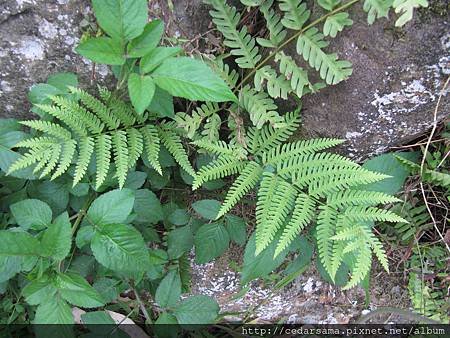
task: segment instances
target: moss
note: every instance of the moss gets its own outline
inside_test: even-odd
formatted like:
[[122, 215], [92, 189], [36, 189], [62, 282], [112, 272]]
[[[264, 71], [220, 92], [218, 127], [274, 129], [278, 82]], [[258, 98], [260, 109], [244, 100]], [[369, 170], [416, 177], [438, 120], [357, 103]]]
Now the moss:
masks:
[[444, 18], [449, 16], [450, 10], [450, 2], [447, 0], [430, 0], [429, 2], [429, 6], [426, 8], [420, 8], [418, 11], [418, 15], [421, 21], [424, 22], [428, 22], [433, 19], [433, 17], [439, 16]]

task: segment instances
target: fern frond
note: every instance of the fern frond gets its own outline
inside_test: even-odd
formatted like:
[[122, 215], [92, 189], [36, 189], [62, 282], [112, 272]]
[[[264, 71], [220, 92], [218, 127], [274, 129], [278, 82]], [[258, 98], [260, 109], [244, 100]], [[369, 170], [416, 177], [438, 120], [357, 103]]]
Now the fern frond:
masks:
[[344, 215], [351, 220], [362, 222], [369, 221], [374, 221], [395, 222], [393, 223], [399, 222], [403, 222], [407, 223], [407, 221], [401, 217], [394, 213], [388, 210], [385, 210], [374, 207], [360, 206], [348, 207], [344, 212]]
[[69, 140], [65, 142], [64, 142], [61, 149], [61, 157], [59, 160], [58, 166], [56, 170], [53, 174], [51, 178], [51, 180], [52, 180], [60, 176], [66, 172], [71, 164], [76, 150], [76, 141], [74, 140]]
[[271, 66], [267, 65], [263, 67], [256, 70], [254, 78], [254, 85], [256, 90], [260, 92], [263, 90], [263, 84], [267, 81], [266, 89], [270, 97], [275, 98], [280, 98], [287, 99], [288, 95], [291, 91], [291, 86], [289, 81], [283, 75], [279, 75]]
[[274, 255], [274, 257], [278, 256], [282, 252], [289, 246], [294, 239], [304, 228], [312, 219], [314, 215], [315, 207], [315, 201], [305, 194], [301, 193], [297, 197], [295, 201], [295, 206], [293, 211], [292, 216], [289, 222], [284, 229], [282, 234], [278, 242]]
[[351, 206], [364, 205], [374, 205], [392, 203], [399, 202], [400, 200], [394, 196], [390, 195], [380, 192], [373, 191], [355, 190], [344, 190], [327, 196], [327, 204], [336, 208], [342, 208]]
[[422, 7], [428, 7], [428, 0], [394, 0], [393, 5], [396, 13], [400, 14], [400, 16], [397, 20], [395, 24], [396, 27], [400, 27], [411, 20], [412, 20], [413, 16], [414, 9]]
[[37, 148], [45, 150], [46, 147], [50, 147], [55, 144], [59, 144], [60, 142], [59, 140], [52, 137], [42, 136], [38, 137], [35, 137], [26, 139], [21, 141], [14, 145], [14, 148]]
[[37, 174], [39, 171], [43, 170], [45, 166], [46, 166], [52, 155], [51, 151], [49, 150], [43, 150], [43, 153], [33, 170], [33, 174]]
[[241, 17], [235, 7], [229, 6], [224, 0], [205, 0], [205, 3], [212, 5], [214, 10], [209, 11], [212, 19], [218, 30], [225, 36], [224, 45], [231, 48], [231, 54], [237, 56], [236, 61], [239, 67], [245, 69], [249, 68], [252, 69], [256, 68], [257, 64], [261, 59], [255, 39], [249, 35], [245, 26], [239, 31], [237, 27], [238, 27]]
[[228, 176], [240, 173], [245, 166], [245, 162], [240, 160], [234, 156], [219, 156], [217, 159], [206, 165], [201, 168], [198, 173], [194, 176], [194, 180], [192, 188], [194, 190], [198, 189], [202, 184], [211, 180], [219, 179]]
[[249, 116], [253, 124], [257, 129], [261, 129], [265, 123], [269, 123], [275, 128], [280, 127], [278, 128], [284, 127], [284, 123], [283, 118], [279, 115], [277, 111], [277, 107], [272, 99], [264, 92], [258, 92], [254, 89], [247, 85], [239, 91], [239, 100], [240, 104], [249, 114]]
[[204, 139], [211, 141], [215, 141], [219, 139], [219, 133], [222, 122], [221, 118], [218, 114], [214, 114], [209, 117], [206, 120], [203, 127], [203, 130], [200, 132]]
[[218, 219], [224, 215], [233, 208], [236, 203], [247, 193], [256, 185], [262, 175], [263, 169], [260, 165], [253, 161], [250, 161], [245, 167], [229, 189], [224, 202], [221, 207], [219, 211], [216, 219]]
[[84, 105], [97, 115], [98, 118], [110, 129], [116, 129], [120, 124], [120, 120], [112, 114], [110, 110], [104, 103], [97, 99], [93, 96], [85, 91], [81, 89], [73, 87], [70, 87], [70, 91], [77, 96]]
[[265, 152], [269, 151], [274, 147], [278, 146], [287, 140], [291, 136], [292, 136], [299, 126], [300, 122], [299, 110], [287, 113], [284, 117], [283, 122], [285, 127], [281, 128], [274, 128], [268, 124], [259, 130], [255, 128], [250, 128], [248, 135], [250, 147], [250, 152], [256, 155], [261, 155]]
[[229, 68], [231, 67], [223, 61], [223, 58], [218, 57], [212, 63], [212, 67], [227, 84], [230, 88], [231, 89], [235, 89], [237, 84], [239, 80], [239, 75], [237, 71], [233, 69]]
[[[346, 241], [333, 240], [332, 245], [332, 253], [330, 269], [332, 270], [328, 271], [330, 276], [333, 281], [335, 280], [336, 274], [343, 261], [346, 249], [349, 250], [349, 245], [346, 246]], [[335, 227], [335, 232], [338, 233], [344, 229], [346, 225], [344, 221], [345, 218], [340, 215], [338, 215]], [[359, 247], [359, 241], [353, 241], [353, 243], [357, 243]], [[355, 235], [354, 233], [351, 235]]]
[[363, 241], [359, 247], [358, 252], [356, 256], [356, 261], [351, 272], [351, 277], [349, 281], [343, 288], [343, 290], [347, 290], [355, 286], [363, 281], [363, 280], [370, 271], [372, 263], [372, 254], [371, 249], [369, 243]]
[[98, 134], [102, 132], [104, 128], [104, 125], [97, 116], [83, 108], [78, 102], [70, 98], [59, 96], [52, 97], [52, 101], [64, 111], [73, 116], [76, 116], [80, 121], [81, 125], [86, 127], [89, 131], [95, 134]]
[[187, 134], [187, 138], [193, 139], [197, 131], [200, 127], [203, 121], [208, 119], [208, 117], [215, 115], [220, 109], [218, 103], [208, 102], [203, 104], [195, 110], [189, 115], [183, 112], [180, 112], [176, 114], [174, 119], [177, 123], [177, 127], [184, 129]]
[[307, 71], [297, 65], [295, 61], [289, 56], [285, 55], [283, 50], [275, 55], [275, 62], [279, 62], [279, 69], [280, 71], [290, 83], [291, 88], [300, 99], [306, 91], [310, 91], [315, 92], [314, 86], [309, 82]]
[[158, 132], [160, 138], [164, 145], [174, 158], [177, 163], [188, 173], [192, 176], [195, 176], [195, 171], [190, 164], [188, 156], [182, 144], [181, 138], [173, 131], [167, 128], [163, 128], [159, 127]]
[[112, 143], [114, 155], [114, 159], [116, 167], [116, 175], [118, 179], [120, 189], [122, 189], [126, 179], [128, 171], [129, 158], [128, 154], [127, 135], [126, 131], [115, 131], [112, 135]]
[[[107, 105], [110, 109], [113, 116], [120, 121], [120, 123], [127, 127], [133, 126], [136, 122], [136, 114], [135, 110], [131, 108], [131, 106], [127, 104], [123, 101], [113, 96], [112, 95]], [[145, 118], [142, 118], [145, 115], [138, 115], [142, 117], [141, 118], [139, 122], [142, 123], [145, 121]]]
[[13, 172], [19, 170], [26, 168], [34, 164], [40, 160], [42, 159], [45, 154], [44, 149], [40, 148], [34, 148], [29, 151], [23, 155], [10, 166], [7, 173], [8, 175]]
[[134, 128], [130, 128], [126, 130], [128, 149], [128, 168], [133, 168], [140, 156], [142, 155], [144, 146], [143, 142], [143, 138], [142, 134], [136, 129]]
[[342, 0], [317, 0], [318, 4], [323, 8], [328, 11], [332, 11], [341, 1]]
[[283, 42], [286, 37], [287, 33], [282, 24], [280, 16], [271, 8], [275, 0], [262, 0], [259, 8], [264, 17], [266, 21], [266, 26], [269, 31], [269, 39], [257, 38], [257, 42], [264, 47], [275, 48], [279, 46]]
[[230, 145], [223, 141], [219, 141], [213, 142], [203, 139], [192, 142], [195, 145], [207, 151], [212, 154], [218, 155], [235, 156], [240, 159], [244, 159], [246, 154], [245, 149], [237, 145]]
[[109, 170], [110, 164], [111, 149], [112, 145], [111, 136], [107, 134], [101, 134], [96, 137], [95, 142], [96, 164], [96, 189], [100, 188], [105, 180]]
[[51, 154], [49, 159], [45, 167], [42, 171], [40, 177], [40, 179], [48, 175], [54, 170], [58, 163], [58, 161], [60, 157], [62, 149], [62, 146], [59, 144], [53, 144], [51, 147]]
[[160, 145], [160, 141], [157, 128], [152, 125], [148, 125], [140, 129], [140, 130], [144, 138], [145, 144], [145, 148], [146, 156], [148, 161], [157, 172], [162, 176], [162, 169], [159, 160]]
[[259, 6], [266, 0], [240, 0], [240, 1], [243, 5], [251, 7]]
[[27, 121], [20, 121], [19, 123], [21, 124], [55, 137], [65, 140], [69, 140], [73, 137], [69, 131], [57, 124], [52, 122], [39, 120], [29, 120]]
[[294, 207], [297, 193], [296, 189], [290, 184], [274, 174], [268, 172], [264, 172], [260, 188], [258, 192], [258, 199], [256, 209], [257, 224], [256, 229], [256, 249], [255, 256], [262, 252], [268, 246], [284, 223]]
[[368, 13], [368, 17], [367, 20], [369, 25], [373, 24], [375, 20], [384, 17], [388, 18], [388, 14], [393, 2], [393, 0], [364, 0], [363, 10]]
[[281, 144], [275, 147], [273, 147], [268, 151], [263, 153], [262, 159], [263, 163], [268, 163], [276, 165], [289, 159], [297, 156], [302, 155], [312, 154], [325, 149], [331, 148], [343, 143], [343, 140], [327, 138], [317, 139], [305, 140], [288, 143]]
[[87, 135], [86, 126], [78, 119], [75, 116], [59, 107], [54, 105], [42, 104], [38, 104], [34, 105], [44, 112], [56, 118], [68, 126], [70, 129], [72, 131], [79, 136], [83, 137]]
[[278, 0], [280, 11], [284, 12], [284, 16], [281, 21], [284, 26], [289, 29], [296, 30], [300, 30], [309, 18], [311, 13], [311, 11], [307, 9], [307, 5], [301, 1], [295, 0]]
[[74, 187], [83, 178], [86, 172], [91, 159], [91, 157], [94, 151], [94, 139], [91, 137], [87, 137], [80, 139], [79, 148], [79, 152], [74, 176], [73, 185]]
[[304, 34], [300, 35], [297, 41], [297, 53], [303, 56], [304, 60], [309, 62], [310, 66], [314, 68], [318, 71], [321, 78], [329, 85], [338, 83], [348, 78], [352, 73], [351, 63], [344, 60], [338, 60], [337, 54], [326, 54], [322, 49], [329, 45], [323, 38], [323, 34], [319, 32], [317, 28], [314, 27], [307, 30]]
[[320, 212], [317, 219], [316, 232], [317, 230], [317, 241], [319, 257], [323, 266], [327, 272], [331, 275], [330, 271], [333, 271], [333, 240], [331, 239], [335, 233], [335, 228], [338, 216], [337, 211], [332, 208], [328, 206], [320, 206], [319, 208]]
[[381, 242], [380, 241], [367, 226], [363, 226], [362, 228], [364, 234], [368, 241], [373, 252], [377, 258], [378, 260], [385, 270], [385, 271], [389, 273], [389, 264], [387, 258], [386, 253]]
[[349, 19], [349, 14], [345, 12], [340, 12], [342, 13], [337, 13], [328, 17], [327, 18], [324, 24], [323, 29], [323, 34], [326, 36], [336, 37], [337, 33], [342, 31], [346, 26], [350, 26], [353, 24], [353, 20]]

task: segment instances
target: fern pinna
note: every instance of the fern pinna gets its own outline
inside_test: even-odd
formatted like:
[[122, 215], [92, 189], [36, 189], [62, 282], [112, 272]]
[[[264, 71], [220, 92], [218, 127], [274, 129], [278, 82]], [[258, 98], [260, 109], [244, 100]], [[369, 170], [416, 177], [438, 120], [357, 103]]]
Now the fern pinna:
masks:
[[299, 125], [299, 113], [289, 113], [284, 118], [285, 127], [276, 129], [267, 124], [260, 129], [253, 127], [249, 128], [246, 138], [247, 147], [243, 147], [241, 143], [207, 142], [201, 139], [193, 143], [216, 157], [213, 161], [199, 170], [194, 179], [193, 188], [197, 189], [207, 181], [233, 175], [238, 175], [228, 192], [217, 216], [219, 218], [226, 214], [243, 196], [253, 189], [257, 187], [256, 220], [256, 254], [260, 254], [273, 240], [277, 241], [275, 257], [286, 250], [297, 235], [309, 224], [316, 224], [317, 241], [320, 260], [333, 280], [344, 259], [353, 259], [352, 276], [345, 288], [350, 288], [361, 282], [370, 270], [372, 253], [376, 256], [387, 271], [388, 265], [385, 253], [380, 242], [371, 231], [372, 221], [407, 222], [394, 213], [378, 208], [376, 205], [398, 201], [395, 197], [383, 193], [361, 190], [362, 185], [382, 180], [388, 176], [367, 170], [343, 156], [320, 151], [340, 144], [342, 141], [335, 139], [316, 139], [305, 141], [286, 142]]
[[68, 171], [69, 167], [74, 163], [73, 182], [74, 187], [86, 174], [89, 165], [93, 159], [96, 166], [95, 187], [99, 188], [105, 180], [109, 172], [113, 170], [121, 188], [124, 184], [129, 170], [135, 166], [139, 158], [145, 158], [157, 172], [162, 173], [159, 157], [161, 144], [165, 146], [182, 168], [191, 175], [195, 173], [189, 162], [180, 137], [174, 132], [173, 123], [165, 122], [155, 125], [153, 119], [148, 114], [138, 115], [130, 105], [116, 98], [107, 90], [100, 87], [100, 100], [83, 90], [71, 87], [71, 95], [50, 97], [52, 104], [37, 104], [36, 108], [50, 117], [50, 120], [32, 120], [24, 121], [20, 123], [33, 129], [38, 133], [35, 137], [19, 142], [15, 147], [28, 149], [23, 156], [13, 163], [9, 169], [9, 173], [33, 165], [35, 174], [39, 172], [41, 177], [49, 175], [54, 179]]

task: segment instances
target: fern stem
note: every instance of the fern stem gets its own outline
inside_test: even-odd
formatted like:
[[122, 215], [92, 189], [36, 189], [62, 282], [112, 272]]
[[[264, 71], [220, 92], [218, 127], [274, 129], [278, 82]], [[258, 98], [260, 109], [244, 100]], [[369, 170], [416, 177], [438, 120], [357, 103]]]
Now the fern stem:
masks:
[[348, 2], [330, 12], [315, 20], [309, 24], [293, 35], [285, 41], [273, 51], [255, 67], [252, 71], [247, 74], [244, 78], [236, 87], [236, 91], [248, 82], [249, 80], [255, 73], [258, 70], [262, 67], [269, 61], [280, 51], [287, 45], [309, 29], [323, 21], [330, 16], [342, 11], [360, 1], [361, 0], [352, 0]]

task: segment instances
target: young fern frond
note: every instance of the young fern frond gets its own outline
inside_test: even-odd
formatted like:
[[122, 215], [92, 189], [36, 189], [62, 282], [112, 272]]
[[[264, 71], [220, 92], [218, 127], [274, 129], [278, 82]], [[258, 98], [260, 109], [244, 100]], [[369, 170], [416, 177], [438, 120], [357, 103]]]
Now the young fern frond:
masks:
[[295, 206], [292, 215], [291, 219], [284, 229], [282, 234], [278, 242], [274, 255], [276, 257], [287, 248], [299, 233], [303, 230], [305, 226], [309, 224], [313, 218], [316, 204], [314, 200], [307, 195], [303, 193], [299, 193], [295, 201]]
[[209, 12], [214, 22], [218, 29], [223, 35], [225, 37], [224, 44], [231, 49], [231, 54], [237, 56], [236, 61], [240, 68], [250, 68], [252, 69], [256, 67], [261, 58], [255, 39], [249, 35], [246, 27], [244, 26], [239, 31], [237, 27], [240, 21], [241, 15], [237, 11], [235, 7], [229, 6], [224, 0], [205, 0], [205, 3], [212, 5], [214, 9]]
[[206, 165], [201, 168], [194, 178], [193, 186], [193, 190], [198, 189], [202, 184], [211, 180], [219, 179], [221, 178], [239, 173], [245, 166], [245, 162], [240, 160], [234, 156], [219, 156], [217, 159]]
[[245, 167], [241, 172], [232, 185], [229, 190], [226, 196], [225, 200], [220, 209], [217, 216], [217, 219], [221, 217], [231, 210], [238, 201], [247, 193], [252, 189], [253, 189], [259, 180], [262, 174], [263, 170], [260, 165], [255, 162], [251, 161]]
[[303, 56], [304, 60], [309, 62], [309, 65], [319, 72], [320, 77], [329, 85], [338, 83], [348, 78], [352, 73], [351, 63], [344, 60], [338, 60], [337, 54], [327, 54], [322, 50], [329, 45], [323, 38], [323, 34], [319, 32], [317, 28], [314, 27], [307, 30], [304, 34], [300, 35], [297, 41], [297, 53]]
[[294, 207], [297, 193], [296, 189], [287, 182], [271, 173], [265, 172], [261, 184], [261, 188], [258, 193], [258, 198], [256, 211], [256, 215], [264, 215], [256, 230], [256, 255], [263, 251], [270, 243], [274, 239], [275, 235], [282, 226], [290, 213]]

